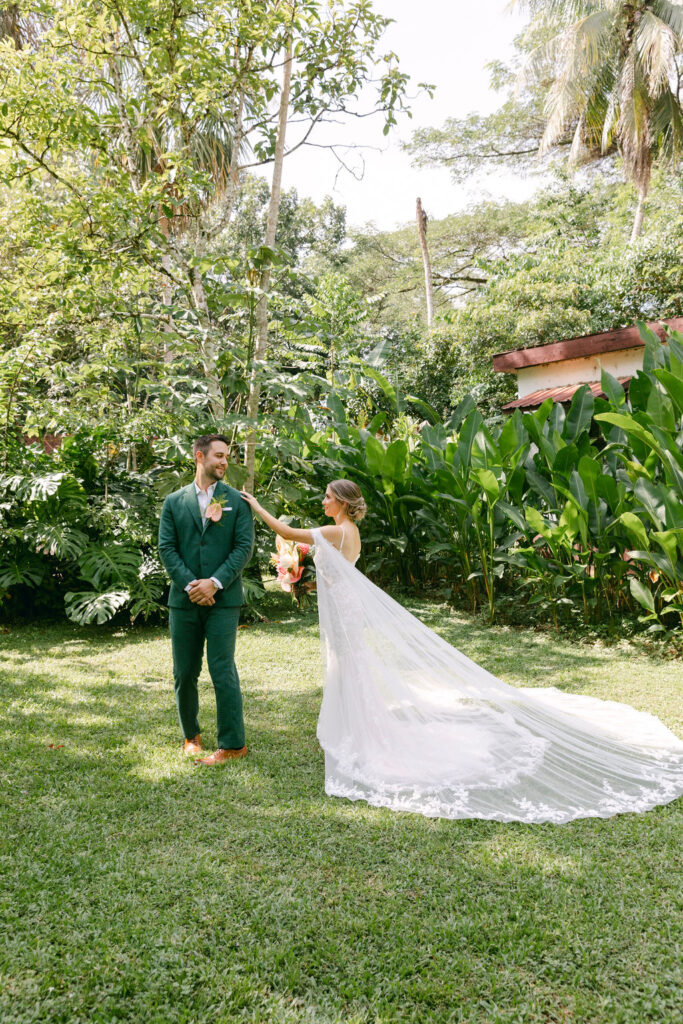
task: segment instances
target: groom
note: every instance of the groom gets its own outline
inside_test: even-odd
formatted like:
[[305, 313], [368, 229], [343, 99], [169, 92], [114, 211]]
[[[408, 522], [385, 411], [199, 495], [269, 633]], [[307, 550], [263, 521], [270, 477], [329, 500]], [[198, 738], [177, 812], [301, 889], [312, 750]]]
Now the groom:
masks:
[[241, 691], [234, 656], [237, 629], [243, 596], [240, 574], [251, 557], [254, 540], [253, 520], [250, 506], [241, 499], [240, 492], [222, 482], [227, 469], [229, 442], [222, 434], [199, 436], [192, 446], [197, 472], [193, 483], [169, 495], [163, 504], [159, 533], [159, 549], [162, 561], [172, 581], [169, 598], [169, 615], [173, 657], [175, 694], [186, 754], [199, 754], [202, 750], [198, 711], [198, 680], [206, 641], [208, 667], [216, 695], [218, 750], [197, 763], [213, 766], [246, 755]]

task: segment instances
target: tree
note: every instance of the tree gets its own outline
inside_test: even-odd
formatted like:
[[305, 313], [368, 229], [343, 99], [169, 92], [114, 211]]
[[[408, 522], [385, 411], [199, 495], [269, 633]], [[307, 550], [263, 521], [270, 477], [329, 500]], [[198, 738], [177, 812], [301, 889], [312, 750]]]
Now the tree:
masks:
[[[151, 269], [165, 285], [145, 316], [154, 316], [163, 357], [192, 345], [206, 381], [211, 416], [220, 420], [226, 409], [219, 368], [226, 343], [206, 298], [213, 270], [203, 261], [207, 220], [218, 197], [236, 180], [237, 156], [244, 148], [243, 118], [250, 116], [249, 126], [267, 146], [272, 127], [267, 108], [274, 80], [271, 65], [283, 18], [281, 3], [259, 4], [250, 12], [240, 3], [214, 5], [177, 0], [161, 13], [143, 0], [114, 0], [110, 8], [85, 0], [68, 5], [47, 2], [41, 5], [45, 20], [30, 52], [7, 40], [2, 44], [4, 79], [0, 132], [10, 158], [3, 164], [4, 180], [42, 206], [44, 219], [61, 227], [53, 237], [53, 249], [69, 252], [63, 267], [81, 261], [86, 279], [95, 264], [117, 270], [137, 268], [143, 293]], [[126, 290], [114, 287], [108, 307], [126, 305]], [[130, 313], [139, 305], [138, 290]]]
[[[308, 123], [305, 133], [287, 152], [306, 144], [315, 126], [332, 114], [352, 109], [353, 97], [363, 84], [374, 84], [378, 90], [375, 111], [383, 114], [385, 134], [396, 121], [396, 110], [402, 107], [407, 78], [396, 69], [393, 53], [378, 57], [376, 46], [389, 20], [374, 14], [367, 0], [331, 0], [323, 7], [319, 0], [299, 0], [288, 5], [289, 15], [285, 30], [282, 84], [279, 93], [277, 128], [272, 139], [273, 174], [264, 248], [266, 255], [273, 246], [277, 230], [283, 165], [288, 124], [303, 117]], [[247, 487], [253, 487], [256, 435], [255, 426], [261, 391], [260, 366], [265, 359], [268, 343], [268, 309], [267, 300], [271, 269], [267, 261], [261, 270], [260, 291], [256, 314], [257, 338], [250, 378], [247, 414], [251, 424], [246, 442], [244, 460], [247, 471]], [[386, 68], [377, 80], [373, 79], [374, 71], [383, 62]]]
[[542, 155], [566, 137], [568, 126], [576, 124], [569, 159], [574, 164], [594, 152], [605, 153], [616, 142], [627, 176], [637, 188], [638, 200], [631, 236], [631, 244], [640, 236], [654, 158], [661, 156], [677, 165], [683, 153], [683, 120], [681, 70], [683, 58], [683, 4], [666, 0], [518, 0], [530, 10], [536, 25], [552, 33], [550, 39], [532, 52], [520, 80], [534, 79], [550, 60], [555, 70], [544, 104], [545, 127], [539, 149]]
[[[275, 243], [289, 267], [303, 267], [314, 276], [343, 266], [346, 258], [343, 248], [346, 237], [346, 220], [345, 207], [334, 203], [328, 196], [319, 205], [307, 197], [299, 195], [296, 188], [282, 190]], [[260, 176], [245, 174], [241, 182], [230, 224], [217, 238], [226, 245], [231, 254], [243, 259], [249, 251], [261, 245], [265, 236], [267, 212], [270, 201], [270, 191], [267, 181]], [[284, 279], [279, 283], [279, 287], [293, 287], [293, 281]]]
[[[12, 32], [1, 41], [0, 172], [24, 229], [20, 274], [49, 277], [40, 295], [41, 320], [27, 292], [20, 310], [7, 289], [7, 344], [31, 333], [32, 347], [47, 349], [63, 338], [89, 349], [103, 330], [127, 345], [144, 340], [147, 378], [160, 374], [157, 364], [170, 354], [178, 369], [189, 361], [204, 379], [205, 413], [215, 430], [233, 428], [230, 395], [236, 361], [243, 358], [240, 341], [226, 331], [225, 305], [243, 300], [244, 281], [234, 280], [218, 241], [230, 223], [241, 182], [250, 167], [281, 161], [285, 146], [278, 147], [281, 106], [289, 119], [288, 151], [306, 144], [315, 125], [344, 109], [364, 84], [376, 85], [376, 108], [390, 127], [403, 102], [406, 81], [392, 53], [378, 53], [379, 40], [388, 20], [375, 15], [366, 0], [324, 2], [317, 0], [270, 0], [257, 4], [177, 0], [160, 10], [145, 0], [115, 0], [106, 8], [92, 0], [75, 0], [69, 5], [45, 0], [32, 49], [21, 48]], [[280, 104], [280, 78], [291, 42], [290, 102]], [[260, 274], [268, 273], [267, 246], [262, 246]]]
[[28, 46], [34, 43], [40, 30], [40, 21], [35, 11], [26, 4], [14, 3], [3, 3], [0, 7], [0, 39], [10, 39], [18, 49]]
[[317, 279], [315, 291], [299, 300], [296, 319], [291, 315], [283, 333], [290, 363], [324, 377], [335, 387], [339, 378], [344, 378], [350, 358], [360, 358], [363, 349], [371, 347], [364, 329], [368, 308], [362, 296], [352, 288], [345, 276], [337, 272], [328, 272]]
[[[405, 345], [400, 368], [402, 390], [420, 396], [444, 414], [474, 388], [482, 407], [494, 414], [513, 394], [513, 379], [492, 372], [492, 355], [510, 348], [531, 346], [632, 324], [634, 320], [678, 316], [683, 308], [683, 275], [680, 240], [683, 183], [660, 168], [653, 177], [648, 233], [634, 249], [625, 245], [631, 222], [631, 186], [600, 177], [579, 183], [563, 175], [532, 199], [521, 204], [487, 204], [430, 224], [437, 298], [436, 316], [431, 332], [424, 327], [420, 254], [412, 227], [386, 235], [355, 236], [346, 273], [367, 301], [369, 331], [378, 339], [388, 330], [398, 331]], [[448, 274], [461, 274], [459, 283], [446, 284]], [[469, 284], [464, 277], [477, 277], [478, 284]]]
[[427, 326], [431, 328], [433, 320], [433, 281], [430, 257], [427, 239], [427, 229], [428, 217], [422, 207], [421, 199], [418, 197], [416, 201], [416, 220], [424, 270], [427, 319]]
[[[260, 293], [256, 307], [256, 345], [250, 373], [247, 415], [253, 425], [246, 437], [244, 461], [247, 471], [246, 489], [253, 490], [256, 437], [256, 422], [258, 414], [261, 384], [257, 365], [265, 358], [268, 341], [268, 294], [271, 272], [271, 264], [267, 259], [260, 275]], [[277, 135], [275, 145], [272, 180], [264, 243], [265, 249], [272, 249], [275, 242], [280, 207], [282, 176], [290, 95], [293, 58], [293, 42], [290, 35], [287, 41], [280, 98]]]
[[[552, 61], [545, 55], [545, 67], [541, 68], [543, 57], [542, 45], [549, 37], [549, 29], [532, 24], [514, 40], [515, 52], [509, 64], [498, 61], [488, 63], [491, 89], [506, 95], [502, 105], [491, 114], [485, 115], [473, 112], [463, 118], [448, 118], [441, 128], [429, 127], [417, 129], [403, 148], [412, 156], [416, 166], [442, 166], [448, 170], [454, 183], [462, 183], [482, 172], [504, 169], [524, 173], [545, 169], [545, 165], [538, 160], [539, 147], [544, 131], [544, 105], [548, 84], [552, 77]], [[533, 51], [539, 72], [535, 77], [519, 78], [519, 69]], [[565, 137], [557, 143], [568, 150], [572, 137], [572, 127], [568, 126]]]
[[[531, 205], [487, 201], [429, 224], [429, 249], [434, 292], [434, 313], [435, 319], [481, 289], [487, 281], [489, 264], [517, 250], [530, 230]], [[368, 317], [371, 324], [411, 331], [426, 324], [424, 296], [424, 266], [414, 223], [392, 232], [354, 232], [350, 238], [354, 245], [348, 249], [344, 270], [353, 286], [369, 300]]]
[[442, 127], [419, 129], [406, 146], [417, 164], [447, 166], [454, 180], [460, 182], [485, 169], [507, 168], [527, 173], [546, 169], [553, 154], [565, 156], [570, 167], [590, 163], [611, 171], [613, 153], [621, 155], [628, 180], [634, 183], [638, 197], [630, 239], [634, 242], [641, 232], [652, 167], [658, 162], [676, 168], [683, 151], [683, 100], [681, 72], [683, 65], [683, 9], [679, 0], [517, 0], [531, 15], [530, 25], [515, 41], [516, 53], [508, 66], [495, 61], [490, 66], [492, 87], [508, 93], [504, 103], [495, 113], [448, 119]]

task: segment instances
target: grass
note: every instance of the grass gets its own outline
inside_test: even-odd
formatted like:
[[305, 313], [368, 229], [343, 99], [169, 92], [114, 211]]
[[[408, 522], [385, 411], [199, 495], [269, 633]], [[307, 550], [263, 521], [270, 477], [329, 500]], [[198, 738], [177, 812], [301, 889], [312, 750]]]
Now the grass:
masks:
[[[220, 770], [197, 769], [181, 755], [170, 680], [170, 646], [164, 629], [122, 631], [35, 626], [12, 629], [0, 637], [0, 680], [3, 720], [0, 862], [0, 1017], [5, 1022], [199, 1024], [222, 1021], [288, 1024], [378, 1024], [384, 1022], [667, 1024], [677, 1017], [680, 908], [677, 871], [681, 834], [680, 802], [640, 816], [536, 826], [424, 819], [324, 797], [322, 756], [314, 735], [320, 692], [318, 632], [314, 616], [296, 618], [281, 604], [279, 622], [252, 626], [240, 632], [238, 658], [243, 684], [250, 757]], [[680, 662], [650, 660], [627, 646], [574, 645], [546, 634], [491, 628], [442, 607], [409, 601], [429, 624], [483, 665], [514, 684], [545, 684], [622, 700], [655, 713], [680, 734], [683, 723], [675, 714], [683, 676]], [[200, 697], [205, 738], [215, 742], [213, 699], [208, 678], [203, 674]]]

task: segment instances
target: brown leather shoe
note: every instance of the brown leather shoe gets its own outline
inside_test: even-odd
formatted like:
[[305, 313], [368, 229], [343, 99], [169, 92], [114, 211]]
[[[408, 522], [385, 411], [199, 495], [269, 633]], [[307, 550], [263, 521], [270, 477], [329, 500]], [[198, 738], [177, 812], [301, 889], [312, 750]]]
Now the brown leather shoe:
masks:
[[196, 759], [195, 764], [199, 764], [203, 765], [212, 766], [223, 764], [230, 760], [245, 757], [248, 752], [247, 746], [237, 749], [230, 749], [220, 748], [206, 758]]
[[184, 753], [188, 755], [195, 755], [202, 752], [203, 748], [200, 733], [191, 739], [184, 739]]

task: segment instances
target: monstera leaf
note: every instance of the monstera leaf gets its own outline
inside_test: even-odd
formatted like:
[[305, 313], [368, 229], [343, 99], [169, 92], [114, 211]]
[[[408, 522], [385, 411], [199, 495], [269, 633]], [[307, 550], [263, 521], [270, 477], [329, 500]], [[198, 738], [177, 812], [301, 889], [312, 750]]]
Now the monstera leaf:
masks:
[[95, 587], [129, 580], [137, 575], [141, 559], [140, 551], [132, 545], [111, 543], [111, 544], [92, 545], [80, 556], [79, 565], [82, 576]]
[[59, 524], [34, 522], [26, 525], [25, 535], [38, 553], [72, 561], [77, 559], [85, 549], [89, 540], [87, 535], [80, 530]]
[[100, 625], [112, 618], [129, 600], [129, 592], [126, 590], [101, 593], [85, 592], [76, 593], [68, 592], [65, 596], [65, 604], [67, 615], [71, 621], [82, 625], [94, 623]]

